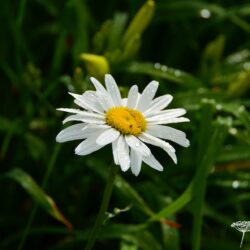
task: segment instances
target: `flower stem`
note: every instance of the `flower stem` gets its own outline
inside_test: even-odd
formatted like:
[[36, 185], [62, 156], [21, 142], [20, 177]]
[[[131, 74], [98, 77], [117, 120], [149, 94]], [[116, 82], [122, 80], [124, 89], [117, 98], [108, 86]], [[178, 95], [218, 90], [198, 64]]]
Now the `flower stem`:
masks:
[[98, 232], [104, 220], [105, 213], [107, 210], [111, 196], [115, 179], [118, 168], [115, 164], [112, 164], [110, 168], [108, 177], [101, 205], [96, 219], [95, 224], [90, 234], [85, 250], [91, 250], [93, 247], [95, 243]]
[[242, 235], [242, 237], [240, 245], [240, 249], [242, 246], [245, 232], [243, 230]]

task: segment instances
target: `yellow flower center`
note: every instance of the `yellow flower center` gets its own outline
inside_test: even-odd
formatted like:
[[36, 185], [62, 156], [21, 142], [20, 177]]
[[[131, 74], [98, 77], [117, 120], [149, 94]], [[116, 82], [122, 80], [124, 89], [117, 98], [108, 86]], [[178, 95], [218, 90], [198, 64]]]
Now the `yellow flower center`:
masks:
[[106, 113], [106, 120], [107, 124], [119, 131], [123, 134], [126, 135], [130, 134], [136, 136], [140, 134], [146, 130], [146, 121], [144, 117], [141, 112], [136, 110], [125, 107], [114, 107], [109, 109]]

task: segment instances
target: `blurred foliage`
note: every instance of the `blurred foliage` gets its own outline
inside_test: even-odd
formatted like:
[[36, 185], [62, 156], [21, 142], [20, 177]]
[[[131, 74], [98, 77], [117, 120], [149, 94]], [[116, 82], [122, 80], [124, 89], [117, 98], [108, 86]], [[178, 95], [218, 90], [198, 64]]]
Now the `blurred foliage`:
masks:
[[[99, 234], [95, 249], [145, 250], [182, 249], [235, 249], [239, 247], [241, 234], [229, 227], [231, 223], [240, 220], [250, 220], [250, 173], [250, 90], [250, 5], [248, 0], [176, 1], [172, 0], [144, 1], [102, 1], [70, 0], [66, 1], [32, 0], [9, 1], [2, 0], [0, 11], [1, 24], [0, 59], [1, 78], [0, 133], [0, 187], [0, 249], [83, 249], [97, 213], [105, 183], [108, 167], [113, 158], [109, 147], [87, 157], [78, 157], [73, 154], [77, 141], [58, 147], [54, 138], [60, 130], [63, 115], [55, 110], [59, 107], [68, 107], [72, 105], [72, 100], [67, 91], [80, 93], [91, 88], [89, 77], [94, 76], [102, 80], [105, 73], [111, 72], [117, 80], [124, 96], [132, 84], [138, 84], [141, 90], [152, 78], [160, 81], [159, 94], [169, 93], [174, 96], [173, 107], [185, 107], [192, 122], [176, 126], [186, 132], [192, 144], [187, 150], [177, 146], [178, 166], [174, 166], [157, 148], [153, 150], [165, 167], [165, 172], [159, 173], [144, 165], [138, 178], [128, 172], [118, 174], [107, 218]], [[250, 240], [246, 233], [243, 249], [250, 249]], [[69, 230], [61, 222], [70, 227], [72, 222], [73, 229]]]

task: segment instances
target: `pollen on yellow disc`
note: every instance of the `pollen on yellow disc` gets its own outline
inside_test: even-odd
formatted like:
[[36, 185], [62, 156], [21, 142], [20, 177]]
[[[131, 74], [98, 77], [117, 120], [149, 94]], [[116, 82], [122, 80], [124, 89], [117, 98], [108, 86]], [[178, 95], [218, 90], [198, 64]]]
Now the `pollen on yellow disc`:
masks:
[[146, 121], [142, 113], [139, 111], [125, 107], [114, 107], [109, 109], [106, 113], [106, 120], [107, 124], [119, 131], [123, 134], [126, 135], [130, 134], [136, 136], [140, 134], [146, 130]]

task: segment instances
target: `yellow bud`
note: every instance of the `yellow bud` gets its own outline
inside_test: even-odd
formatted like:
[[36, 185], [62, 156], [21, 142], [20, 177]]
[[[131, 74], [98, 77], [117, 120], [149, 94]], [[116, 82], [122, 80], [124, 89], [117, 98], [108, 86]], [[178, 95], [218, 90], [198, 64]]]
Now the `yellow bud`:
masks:
[[244, 70], [246, 71], [241, 71], [230, 83], [227, 91], [227, 95], [230, 97], [239, 97], [245, 94], [250, 87], [250, 70]]
[[99, 55], [83, 53], [80, 55], [80, 59], [84, 62], [88, 72], [90, 75], [95, 77], [99, 79], [101, 79], [105, 76], [104, 75], [110, 72], [109, 62], [107, 61], [106, 57]]

